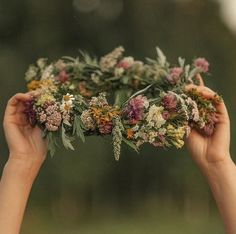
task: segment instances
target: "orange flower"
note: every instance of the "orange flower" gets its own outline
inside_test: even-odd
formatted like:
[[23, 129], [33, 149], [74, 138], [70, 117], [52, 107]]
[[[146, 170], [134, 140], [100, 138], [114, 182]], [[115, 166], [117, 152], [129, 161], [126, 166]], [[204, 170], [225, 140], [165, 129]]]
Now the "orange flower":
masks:
[[32, 80], [31, 82], [27, 84], [27, 87], [29, 91], [32, 91], [37, 89], [40, 88], [41, 82], [37, 80]]
[[86, 82], [80, 82], [78, 86], [79, 91], [82, 96], [87, 97], [91, 97], [93, 94], [91, 91], [87, 90], [86, 86]]
[[128, 139], [132, 139], [134, 135], [134, 133], [132, 129], [130, 128], [126, 130], [128, 131], [126, 132], [127, 136]]

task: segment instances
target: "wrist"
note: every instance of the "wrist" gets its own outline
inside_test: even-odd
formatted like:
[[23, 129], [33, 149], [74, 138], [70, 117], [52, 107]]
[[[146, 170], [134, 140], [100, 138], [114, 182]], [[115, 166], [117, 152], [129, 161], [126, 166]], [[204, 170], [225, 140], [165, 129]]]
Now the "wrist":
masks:
[[24, 181], [33, 182], [37, 175], [39, 171], [41, 166], [42, 166], [42, 162], [36, 161], [29, 158], [23, 158], [25, 159], [15, 156], [17, 155], [10, 155], [10, 156], [4, 167], [3, 175], [5, 175], [5, 174], [13, 176], [13, 177]]
[[236, 172], [236, 168], [235, 164], [230, 156], [230, 154], [229, 154], [222, 159], [222, 160], [207, 162], [205, 166], [202, 169], [203, 172], [209, 181], [215, 181], [217, 178], [217, 181], [220, 177], [224, 177], [224, 175], [225, 175], [232, 172]]

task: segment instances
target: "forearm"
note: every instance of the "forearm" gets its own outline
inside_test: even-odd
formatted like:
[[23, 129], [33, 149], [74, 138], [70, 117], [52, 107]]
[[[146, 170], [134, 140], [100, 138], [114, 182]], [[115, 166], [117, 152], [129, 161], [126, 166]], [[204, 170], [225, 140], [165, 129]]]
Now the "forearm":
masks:
[[18, 159], [9, 159], [4, 168], [0, 184], [0, 233], [9, 234], [17, 234], [19, 233], [25, 209], [30, 192], [33, 183], [38, 171], [40, 167], [39, 165], [31, 162], [23, 162]]
[[224, 222], [227, 234], [236, 234], [236, 166], [229, 156], [228, 159], [224, 161], [208, 165], [206, 169], [202, 172], [205, 174], [215, 199], [221, 215]]

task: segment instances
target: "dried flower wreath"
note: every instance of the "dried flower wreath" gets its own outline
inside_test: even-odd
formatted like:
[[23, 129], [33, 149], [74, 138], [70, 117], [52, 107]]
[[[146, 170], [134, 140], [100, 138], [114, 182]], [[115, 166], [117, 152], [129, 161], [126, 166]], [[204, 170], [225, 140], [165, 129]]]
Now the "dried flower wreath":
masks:
[[178, 58], [178, 65], [173, 66], [168, 63], [165, 56], [161, 50], [157, 47], [157, 60], [147, 59], [145, 63], [136, 60], [132, 57], [124, 57], [124, 47], [119, 47], [98, 60], [85, 53], [79, 58], [63, 57], [54, 63], [48, 63], [48, 59], [40, 58], [35, 65], [30, 65], [25, 77], [28, 89], [38, 91], [33, 100], [26, 103], [26, 113], [32, 125], [38, 125], [43, 131], [43, 137], [47, 137], [49, 141], [49, 152], [53, 155], [60, 140], [67, 149], [74, 149], [72, 142], [77, 135], [84, 142], [87, 135], [111, 135], [114, 149], [115, 160], [119, 160], [122, 141], [138, 152], [140, 146], [145, 143], [149, 143], [157, 147], [169, 147], [173, 145], [177, 148], [181, 148], [184, 144], [184, 140], [189, 134], [192, 128], [196, 129], [209, 136], [214, 133], [216, 111], [214, 104], [222, 99], [217, 94], [214, 99], [210, 100], [203, 97], [194, 89], [186, 92], [185, 85], [192, 83], [198, 85], [197, 74], [208, 73], [209, 63], [203, 58], [196, 58], [191, 65], [185, 64], [185, 59]]

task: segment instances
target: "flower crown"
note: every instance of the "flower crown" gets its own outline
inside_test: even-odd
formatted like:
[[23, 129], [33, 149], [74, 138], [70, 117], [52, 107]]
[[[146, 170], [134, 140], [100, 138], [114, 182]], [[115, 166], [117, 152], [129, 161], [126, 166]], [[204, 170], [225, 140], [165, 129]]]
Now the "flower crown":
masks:
[[203, 58], [196, 58], [191, 65], [186, 64], [183, 58], [178, 58], [178, 65], [173, 66], [168, 63], [165, 56], [161, 50], [157, 47], [157, 59], [154, 60], [147, 58], [145, 63], [136, 60], [132, 57], [124, 57], [124, 47], [119, 47], [99, 59], [93, 58], [84, 52], [79, 58], [63, 57], [54, 63], [48, 63], [48, 59], [42, 58], [38, 59], [35, 65], [31, 65], [25, 75], [29, 91], [36, 90], [38, 94], [33, 100], [26, 103], [26, 113], [32, 125], [38, 125], [43, 131], [43, 137], [47, 137], [49, 141], [49, 152], [53, 155], [60, 140], [66, 148], [74, 150], [72, 142], [77, 136], [84, 142], [85, 136], [96, 135], [104, 136], [111, 135], [114, 149], [115, 160], [119, 160], [122, 142], [138, 152], [141, 145], [148, 142], [156, 147], [167, 147], [174, 146], [180, 149], [184, 144], [184, 140], [189, 134], [192, 128], [199, 130], [203, 134], [212, 135], [214, 130], [216, 110], [213, 103], [221, 100], [219, 96], [211, 100], [204, 98], [194, 89], [186, 91], [185, 86], [192, 83], [198, 85], [197, 74], [208, 73], [209, 63]]

